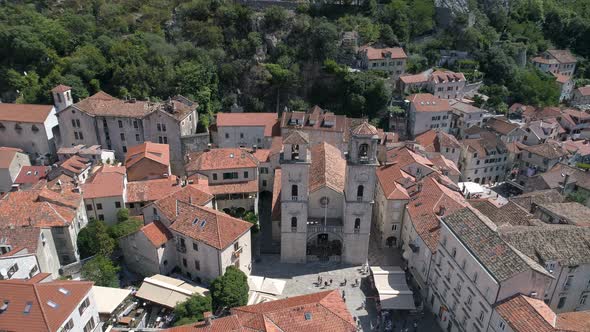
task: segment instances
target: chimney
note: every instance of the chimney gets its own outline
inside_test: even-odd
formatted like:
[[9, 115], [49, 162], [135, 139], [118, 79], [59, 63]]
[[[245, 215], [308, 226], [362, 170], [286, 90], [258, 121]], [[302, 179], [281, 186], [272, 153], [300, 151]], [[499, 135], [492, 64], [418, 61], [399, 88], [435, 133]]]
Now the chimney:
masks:
[[212, 312], [208, 311], [203, 313], [205, 325], [209, 326], [211, 324], [212, 318], [213, 317]]

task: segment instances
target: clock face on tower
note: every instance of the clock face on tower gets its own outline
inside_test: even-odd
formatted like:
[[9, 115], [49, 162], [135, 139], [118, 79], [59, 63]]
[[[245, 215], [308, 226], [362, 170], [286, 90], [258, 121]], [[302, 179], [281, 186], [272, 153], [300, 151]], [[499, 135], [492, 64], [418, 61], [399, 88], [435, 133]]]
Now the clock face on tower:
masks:
[[320, 203], [322, 207], [326, 207], [329, 203], [329, 198], [325, 196], [320, 198]]

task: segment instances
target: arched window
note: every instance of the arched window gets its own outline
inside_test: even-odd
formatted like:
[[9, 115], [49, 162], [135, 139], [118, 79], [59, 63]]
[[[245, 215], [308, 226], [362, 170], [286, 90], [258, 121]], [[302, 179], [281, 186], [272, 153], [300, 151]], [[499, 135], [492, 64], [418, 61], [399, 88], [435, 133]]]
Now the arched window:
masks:
[[292, 156], [293, 159], [299, 159], [299, 145], [295, 144], [293, 144], [291, 148]]
[[360, 226], [361, 220], [360, 218], [356, 218], [355, 220], [354, 227], [355, 232], [358, 232], [360, 230]]
[[297, 227], [297, 219], [296, 217], [292, 217], [291, 220], [291, 227], [296, 229]]
[[357, 189], [357, 200], [362, 200], [364, 192], [364, 187], [363, 185], [359, 185]]
[[298, 196], [298, 186], [296, 185], [292, 185], [292, 187], [291, 191], [292, 195], [291, 195], [293, 200], [297, 200]]
[[364, 143], [359, 146], [359, 159], [362, 160], [366, 160], [368, 157], [368, 152], [369, 148], [368, 144]]

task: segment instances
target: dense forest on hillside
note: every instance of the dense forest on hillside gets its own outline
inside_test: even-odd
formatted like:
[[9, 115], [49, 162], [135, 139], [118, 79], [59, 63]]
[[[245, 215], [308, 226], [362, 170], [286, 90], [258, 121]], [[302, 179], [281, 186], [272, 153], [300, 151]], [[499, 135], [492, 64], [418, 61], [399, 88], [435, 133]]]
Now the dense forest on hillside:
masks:
[[[529, 67], [518, 67], [515, 59], [525, 49], [530, 56], [550, 47], [569, 48], [580, 57], [590, 58], [590, 0], [510, 0], [507, 8], [498, 0], [468, 0], [469, 8], [457, 13], [453, 24], [445, 28], [436, 27], [434, 0], [392, 0], [379, 3], [369, 0], [356, 7], [345, 1], [337, 4], [311, 5], [302, 4], [294, 12], [271, 6], [260, 13], [227, 0], [24, 0], [19, 2], [3, 1], [0, 12], [0, 98], [5, 102], [50, 103], [49, 90], [58, 83], [71, 85], [76, 101], [102, 89], [117, 97], [164, 99], [178, 93], [199, 101], [202, 114], [226, 110], [236, 102], [248, 111], [272, 111], [278, 108], [304, 109], [316, 103], [340, 113], [373, 117], [386, 107], [392, 93], [388, 82], [377, 72], [352, 72], [334, 62], [341, 54], [339, 42], [344, 31], [357, 30], [362, 43], [374, 43], [386, 46], [402, 45], [410, 55], [408, 67], [410, 72], [418, 72], [436, 64], [440, 48], [470, 51], [477, 60], [460, 64], [459, 69], [474, 77], [482, 73], [486, 84], [482, 90], [491, 97], [488, 106], [501, 111], [511, 102], [518, 101], [540, 105], [556, 104], [558, 93], [552, 78]], [[576, 76], [584, 83], [590, 76], [590, 64], [585, 60], [579, 64]]]

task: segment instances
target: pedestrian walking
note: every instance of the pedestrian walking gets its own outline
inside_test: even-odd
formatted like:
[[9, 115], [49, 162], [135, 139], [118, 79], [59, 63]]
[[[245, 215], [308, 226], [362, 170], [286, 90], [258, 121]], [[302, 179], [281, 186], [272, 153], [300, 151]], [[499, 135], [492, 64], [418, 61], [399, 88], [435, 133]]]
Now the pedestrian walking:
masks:
[[319, 285], [321, 282], [321, 277], [318, 273], [317, 281]]
[[332, 285], [333, 280], [331, 279], [329, 279], [329, 284]]
[[347, 283], [347, 279], [345, 277], [344, 281], [344, 285], [345, 287]]
[[342, 290], [342, 296], [344, 299], [345, 295], [345, 290]]

